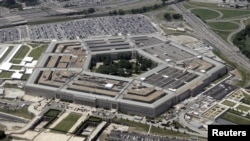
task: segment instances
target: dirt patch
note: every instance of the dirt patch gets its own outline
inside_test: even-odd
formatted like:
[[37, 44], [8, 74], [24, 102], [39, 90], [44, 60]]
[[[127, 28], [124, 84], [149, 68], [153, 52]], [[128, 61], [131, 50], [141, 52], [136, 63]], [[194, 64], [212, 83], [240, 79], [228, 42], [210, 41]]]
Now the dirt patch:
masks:
[[174, 41], [180, 43], [185, 43], [183, 44], [187, 43], [196, 42], [198, 41], [198, 39], [191, 36], [185, 35], [170, 35], [169, 38]]

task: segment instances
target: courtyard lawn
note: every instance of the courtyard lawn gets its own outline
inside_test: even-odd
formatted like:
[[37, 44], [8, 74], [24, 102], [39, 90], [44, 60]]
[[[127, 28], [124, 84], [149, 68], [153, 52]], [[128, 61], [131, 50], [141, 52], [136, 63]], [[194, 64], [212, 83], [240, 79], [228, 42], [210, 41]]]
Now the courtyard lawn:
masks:
[[24, 57], [25, 57], [29, 50], [29, 47], [24, 45], [23, 45], [14, 56], [10, 62], [16, 64], [22, 63], [21, 62]]
[[44, 114], [45, 116], [54, 117], [58, 115], [61, 111], [59, 110], [54, 109], [50, 109], [49, 111]]
[[22, 68], [22, 66], [11, 66], [10, 70], [11, 69], [16, 70], [21, 70]]
[[200, 9], [199, 8], [191, 10], [193, 14], [194, 13], [196, 15], [198, 15], [202, 20], [206, 20], [213, 19], [219, 16], [219, 13], [211, 10], [205, 9]]
[[13, 73], [14, 72], [4, 71], [0, 73], [0, 78], [11, 78], [11, 77]]
[[57, 125], [55, 126], [57, 127], [53, 128], [53, 130], [66, 133], [66, 131], [67, 133], [70, 129], [77, 121], [81, 116], [80, 114], [75, 113], [71, 113], [65, 118]]
[[250, 107], [242, 105], [240, 105], [236, 107], [238, 109], [242, 111], [248, 112], [250, 109]]
[[47, 49], [48, 45], [43, 45], [39, 47], [33, 49], [28, 56], [31, 57], [33, 57], [34, 60], [38, 60], [39, 58], [46, 49]]
[[228, 100], [226, 100], [222, 102], [222, 104], [227, 106], [232, 107], [237, 104]]
[[250, 122], [250, 119], [240, 116], [237, 115], [229, 112], [226, 112], [221, 118], [237, 124], [248, 124], [249, 126]]

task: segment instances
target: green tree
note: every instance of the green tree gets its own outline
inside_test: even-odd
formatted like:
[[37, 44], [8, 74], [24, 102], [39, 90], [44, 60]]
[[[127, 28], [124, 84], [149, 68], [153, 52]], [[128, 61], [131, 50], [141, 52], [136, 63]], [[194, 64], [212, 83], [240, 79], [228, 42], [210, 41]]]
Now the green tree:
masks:
[[6, 137], [6, 135], [4, 131], [0, 130], [0, 139], [2, 139]]
[[93, 8], [89, 8], [88, 10], [88, 14], [89, 13], [91, 14], [95, 12], [95, 9]]
[[170, 14], [169, 13], [165, 13], [164, 16], [165, 19], [169, 21], [172, 19]]
[[177, 14], [173, 14], [172, 17], [175, 19], [181, 19], [182, 17], [182, 15], [178, 13]]
[[120, 9], [119, 12], [118, 10], [119, 15], [124, 15], [125, 13], [125, 11]]

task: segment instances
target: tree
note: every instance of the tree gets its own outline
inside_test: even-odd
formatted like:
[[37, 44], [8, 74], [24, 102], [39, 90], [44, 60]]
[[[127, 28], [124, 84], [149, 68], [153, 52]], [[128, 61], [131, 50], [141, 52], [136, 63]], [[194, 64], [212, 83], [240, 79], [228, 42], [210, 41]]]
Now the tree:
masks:
[[6, 135], [4, 131], [0, 130], [0, 139], [2, 139], [6, 137]]
[[95, 12], [95, 9], [93, 8], [89, 8], [88, 10], [88, 14], [89, 13], [91, 14]]
[[173, 14], [172, 17], [175, 19], [181, 19], [182, 17], [182, 15], [178, 13], [177, 14]]
[[169, 13], [165, 13], [164, 16], [165, 19], [169, 21], [172, 19], [170, 14]]
[[162, 4], [167, 4], [165, 3], [169, 0], [162, 0]]
[[125, 11], [124, 11], [120, 9], [119, 8], [118, 14], [120, 15], [124, 15], [125, 13]]
[[226, 0], [222, 0], [224, 4], [226, 1]]
[[117, 10], [113, 10], [113, 15], [117, 15], [118, 14]]

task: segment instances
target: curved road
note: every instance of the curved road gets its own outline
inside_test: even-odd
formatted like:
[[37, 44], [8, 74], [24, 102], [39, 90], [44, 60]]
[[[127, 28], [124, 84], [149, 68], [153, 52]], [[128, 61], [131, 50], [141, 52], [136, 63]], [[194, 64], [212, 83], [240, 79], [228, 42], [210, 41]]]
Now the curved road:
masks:
[[178, 4], [173, 4], [170, 6], [178, 12], [182, 14], [184, 19], [192, 26], [193, 26], [194, 30], [195, 31], [204, 39], [208, 41], [210, 43], [224, 55], [228, 57], [231, 61], [238, 64], [246, 70], [250, 70], [250, 63], [249, 59], [242, 54], [240, 52], [238, 48], [229, 44], [222, 39], [209, 28], [206, 24], [193, 14], [186, 10], [182, 3], [176, 3]]

